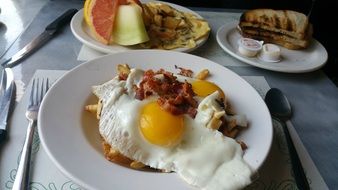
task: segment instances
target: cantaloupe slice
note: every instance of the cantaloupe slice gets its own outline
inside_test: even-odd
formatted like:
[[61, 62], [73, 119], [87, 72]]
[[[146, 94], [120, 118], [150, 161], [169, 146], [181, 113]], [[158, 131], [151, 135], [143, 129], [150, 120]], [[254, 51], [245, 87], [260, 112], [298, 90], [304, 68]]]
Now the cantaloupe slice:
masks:
[[144, 25], [142, 15], [142, 9], [139, 5], [135, 3], [130, 3], [132, 4], [124, 5], [120, 5], [117, 10], [116, 20], [115, 21], [113, 29], [113, 40], [116, 44], [128, 46], [129, 45], [133, 45], [145, 42], [149, 40], [149, 38]]

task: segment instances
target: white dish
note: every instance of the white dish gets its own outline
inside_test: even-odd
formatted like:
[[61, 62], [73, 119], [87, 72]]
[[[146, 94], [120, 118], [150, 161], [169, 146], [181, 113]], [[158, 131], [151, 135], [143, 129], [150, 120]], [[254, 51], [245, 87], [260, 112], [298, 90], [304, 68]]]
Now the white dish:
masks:
[[217, 41], [221, 48], [234, 57], [241, 61], [254, 66], [265, 69], [274, 71], [290, 73], [301, 73], [313, 71], [318, 69], [325, 65], [328, 55], [326, 50], [317, 40], [313, 39], [310, 46], [303, 50], [291, 50], [281, 47], [281, 59], [278, 63], [274, 62], [265, 62], [256, 57], [249, 58], [242, 55], [238, 52], [238, 45], [237, 43], [241, 36], [237, 30], [238, 21], [236, 22], [231, 22], [224, 25], [218, 29], [216, 37]]
[[249, 128], [241, 132], [239, 139], [244, 141], [249, 147], [244, 154], [244, 158], [253, 169], [257, 170], [263, 163], [270, 149], [273, 134], [270, 114], [263, 100], [254, 88], [238, 75], [222, 66], [206, 59], [189, 54], [171, 51], [157, 50], [135, 50], [108, 55], [85, 63], [68, 72], [53, 85], [42, 102], [38, 122], [39, 135], [44, 149], [51, 159], [64, 174], [81, 186], [87, 189], [159, 189], [189, 189], [189, 186], [174, 173], [157, 173], [132, 170], [105, 160], [102, 150], [96, 119], [93, 115], [84, 111], [84, 106], [97, 101], [91, 93], [91, 86], [100, 84], [111, 79], [116, 73], [116, 64], [127, 63], [132, 67], [156, 70], [162, 68], [177, 73], [174, 65], [191, 69], [196, 72], [206, 68], [212, 73], [209, 79], [219, 85], [224, 91], [237, 113], [242, 113], [246, 115], [250, 124]]
[[[83, 9], [81, 9], [74, 15], [72, 19], [70, 24], [71, 30], [74, 36], [81, 42], [89, 47], [101, 52], [106, 53], [115, 53], [129, 50], [142, 49], [142, 48], [137, 45], [133, 46], [123, 46], [115, 44], [107, 45], [101, 43], [96, 40], [95, 39], [92, 35], [90, 31], [88, 26], [86, 24], [83, 17]], [[208, 38], [209, 34], [205, 36], [196, 42], [196, 46], [192, 48], [179, 48], [173, 49], [173, 51], [186, 52], [190, 52], [201, 46], [205, 43]], [[183, 7], [182, 6], [170, 3], [166, 3], [178, 10], [185, 12], [189, 12], [194, 14], [201, 18], [202, 18], [199, 14], [187, 8]]]

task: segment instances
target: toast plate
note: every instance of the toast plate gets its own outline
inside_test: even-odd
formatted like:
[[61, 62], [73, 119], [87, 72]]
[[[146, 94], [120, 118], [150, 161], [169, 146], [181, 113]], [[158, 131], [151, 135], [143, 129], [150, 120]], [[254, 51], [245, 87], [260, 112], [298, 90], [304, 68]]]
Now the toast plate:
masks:
[[237, 29], [238, 21], [236, 22], [230, 22], [224, 25], [218, 29], [216, 36], [217, 41], [220, 47], [229, 54], [235, 58], [250, 65], [261, 68], [274, 71], [289, 73], [301, 73], [313, 71], [318, 69], [325, 65], [328, 58], [327, 50], [317, 40], [313, 39], [309, 47], [303, 50], [290, 50], [280, 46], [281, 50], [281, 60], [278, 62], [265, 62], [261, 60], [257, 57], [250, 58], [243, 55], [238, 52], [238, 45], [237, 43], [241, 36]]
[[[137, 45], [131, 46], [123, 46], [115, 44], [107, 45], [101, 43], [97, 41], [91, 33], [89, 28], [85, 22], [83, 16], [83, 9], [81, 9], [74, 15], [72, 19], [70, 24], [71, 30], [74, 36], [81, 42], [85, 45], [100, 52], [105, 53], [112, 53], [121, 52], [129, 50], [143, 49], [143, 48]], [[200, 39], [196, 42], [196, 46], [192, 48], [180, 48], [172, 49], [173, 51], [184, 52], [190, 52], [196, 49], [204, 44], [207, 40], [209, 36], [210, 32], [209, 33], [209, 34]], [[164, 3], [167, 4], [180, 11], [192, 13], [193, 14], [200, 18], [203, 18], [199, 14], [189, 9], [182, 6], [170, 3]], [[161, 1], [157, 1], [155, 2], [159, 2]], [[165, 2], [160, 2], [163, 3]]]
[[222, 88], [237, 113], [246, 114], [250, 125], [247, 129], [242, 131], [237, 139], [244, 141], [248, 146], [244, 153], [244, 159], [255, 171], [261, 166], [268, 154], [271, 145], [273, 133], [271, 117], [267, 107], [263, 100], [256, 90], [242, 78], [227, 68], [208, 60], [194, 55], [179, 52], [160, 50], [134, 50], [107, 55], [82, 64], [62, 76], [50, 89], [46, 95], [40, 109], [38, 121], [38, 130], [43, 148], [51, 159], [64, 174], [76, 183], [86, 189], [146, 189], [153, 190], [157, 189], [170, 190], [175, 189], [179, 190], [194, 189], [185, 182], [175, 173], [159, 173], [133, 170], [113, 163], [105, 159], [101, 145], [101, 140], [98, 129], [98, 122], [93, 114], [84, 111], [84, 105], [98, 103], [91, 91], [93, 85], [101, 84], [113, 78], [116, 73], [116, 64], [127, 63], [131, 68], [150, 69], [157, 70], [161, 68], [176, 73], [175, 65], [184, 68], [188, 68], [197, 73], [203, 69], [209, 69], [211, 74], [208, 80], [212, 81]]

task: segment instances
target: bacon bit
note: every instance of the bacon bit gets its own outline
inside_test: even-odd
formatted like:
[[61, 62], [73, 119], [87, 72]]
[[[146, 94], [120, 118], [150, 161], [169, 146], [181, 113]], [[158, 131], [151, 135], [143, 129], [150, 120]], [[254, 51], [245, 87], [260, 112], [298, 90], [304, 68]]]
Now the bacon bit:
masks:
[[237, 143], [239, 143], [241, 147], [242, 150], [246, 150], [248, 148], [247, 145], [242, 141], [238, 141], [237, 139]]
[[195, 108], [190, 107], [189, 109], [188, 107], [187, 113], [190, 117], [195, 118], [195, 117], [197, 113], [197, 109]]
[[121, 80], [126, 80], [130, 72], [131, 72], [129, 67], [128, 64], [118, 64], [117, 67], [117, 69], [120, 81]]
[[220, 100], [216, 99], [215, 100], [222, 109], [225, 109], [225, 106], [223, 98], [220, 98]]
[[128, 74], [124, 73], [119, 73], [119, 77], [118, 75], [119, 79], [120, 80], [127, 80], [128, 76]]
[[180, 72], [177, 74], [184, 76], [192, 78], [193, 74], [193, 71], [189, 69], [184, 69], [186, 68], [178, 67], [176, 64], [175, 67], [176, 69], [180, 69]]
[[188, 114], [194, 118], [197, 112], [196, 108], [198, 105], [197, 101], [193, 97], [195, 95], [192, 89], [192, 85], [187, 82], [182, 83], [178, 81], [176, 77], [170, 72], [161, 69], [155, 73], [153, 70], [147, 70], [144, 75], [139, 88], [136, 88], [136, 93], [135, 98], [141, 100], [153, 95], [157, 95], [160, 96], [157, 101], [160, 106], [165, 110], [175, 115]]

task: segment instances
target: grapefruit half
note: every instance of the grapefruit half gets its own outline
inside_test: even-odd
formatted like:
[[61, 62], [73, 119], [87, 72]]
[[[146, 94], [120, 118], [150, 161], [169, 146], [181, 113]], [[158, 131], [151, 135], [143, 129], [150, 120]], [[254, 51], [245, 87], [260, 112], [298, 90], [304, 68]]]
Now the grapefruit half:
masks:
[[[112, 39], [111, 38], [115, 19], [115, 15], [116, 15], [120, 0], [86, 0], [88, 1], [87, 10], [88, 8], [87, 14], [88, 25], [91, 31], [97, 40], [103, 43], [103, 44], [107, 44], [111, 43]], [[85, 2], [85, 6], [86, 8], [86, 4]]]

